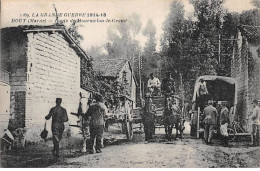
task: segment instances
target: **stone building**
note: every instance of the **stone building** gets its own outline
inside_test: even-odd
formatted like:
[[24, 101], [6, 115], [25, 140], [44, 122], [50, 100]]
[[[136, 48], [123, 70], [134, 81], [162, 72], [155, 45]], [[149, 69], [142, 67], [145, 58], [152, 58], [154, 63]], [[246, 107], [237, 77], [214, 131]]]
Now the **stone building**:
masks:
[[253, 109], [252, 102], [255, 99], [260, 99], [260, 26], [247, 26], [243, 25], [239, 27], [236, 45], [235, 44], [234, 52], [232, 58], [231, 72], [231, 76], [237, 80], [238, 84], [238, 92], [237, 115], [239, 120], [246, 126], [248, 120], [248, 116], [251, 114]]
[[[77, 133], [78, 129], [68, 129], [70, 124], [76, 124], [77, 118], [69, 114], [72, 112], [77, 113], [80, 98], [79, 95], [80, 91], [84, 96], [88, 97], [90, 93], [86, 88], [82, 89], [81, 83], [82, 81], [80, 73], [81, 71], [81, 60], [87, 61], [88, 57], [84, 50], [77, 44], [67, 31], [64, 26], [57, 25], [53, 26], [24, 26], [5, 28], [1, 28], [1, 62], [2, 60], [1, 67], [10, 73], [9, 83], [11, 88], [11, 99], [10, 112], [11, 118], [9, 124], [9, 129], [13, 130], [17, 128], [27, 128], [26, 139], [29, 141], [36, 141], [40, 140], [40, 133], [43, 128], [45, 120], [44, 117], [48, 114], [51, 107], [55, 106], [55, 100], [58, 96], [63, 99], [62, 106], [66, 108], [69, 116], [69, 121], [66, 126], [66, 130], [70, 130], [71, 133]], [[50, 120], [47, 124], [49, 132], [50, 130]]]

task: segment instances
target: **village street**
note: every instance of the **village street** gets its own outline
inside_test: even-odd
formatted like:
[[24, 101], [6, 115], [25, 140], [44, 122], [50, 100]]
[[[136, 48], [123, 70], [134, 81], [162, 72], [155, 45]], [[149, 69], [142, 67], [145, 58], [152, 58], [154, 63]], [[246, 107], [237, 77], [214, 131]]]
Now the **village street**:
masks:
[[[61, 156], [58, 160], [52, 156], [51, 151], [53, 146], [51, 140], [35, 145], [29, 145], [25, 151], [18, 152], [14, 151], [2, 155], [1, 167], [49, 167], [53, 168], [62, 167], [70, 168], [79, 167], [90, 167], [94, 168], [99, 167], [121, 167], [125, 168], [146, 167], [163, 167], [167, 168], [172, 167], [207, 168], [212, 167], [260, 167], [259, 159], [260, 157], [260, 147], [250, 147], [250, 138], [242, 139], [241, 138], [234, 142], [230, 142], [230, 147], [223, 147], [218, 139], [214, 139], [212, 145], [206, 145], [203, 139], [199, 139], [189, 136], [189, 123], [186, 122], [185, 134], [183, 139], [172, 140], [171, 142], [166, 141], [164, 137], [164, 130], [163, 128], [156, 130], [156, 134], [150, 142], [144, 142], [144, 133], [134, 134], [133, 141], [129, 142], [124, 141], [116, 141], [102, 149], [102, 153], [98, 153], [90, 154], [81, 152], [82, 144], [82, 140], [80, 139], [76, 140], [72, 138], [64, 138], [61, 144]], [[122, 134], [110, 135], [110, 137], [121, 138], [125, 135]], [[108, 133], [106, 132], [106, 138], [108, 138]]]
[[[18, 4], [4, 0], [1, 6], [3, 15], [1, 27], [0, 117], [0, 168], [153, 168], [253, 168], [260, 167], [260, 28], [260, 0], [226, 0], [170, 0], [166, 1], [150, 0], [107, 1], [103, 0], [95, 1], [82, 0], [75, 3], [38, 0], [34, 2], [24, 1]], [[175, 136], [178, 129], [181, 136]]]
[[119, 145], [108, 146], [103, 149], [102, 153], [88, 154], [82, 155], [78, 157], [68, 158], [63, 158], [49, 167], [121, 167], [125, 168], [146, 167], [163, 167], [167, 168], [177, 167], [184, 168], [182, 167], [196, 168], [201, 167], [205, 168], [214, 167], [259, 167], [260, 149], [259, 147], [249, 147], [250, 141], [230, 142], [230, 148], [220, 146], [221, 142], [217, 140], [213, 140], [213, 145], [206, 145], [203, 139], [199, 139], [191, 138], [188, 134], [190, 130], [189, 129], [188, 122], [185, 123], [186, 129], [184, 139], [179, 139], [169, 142], [164, 139], [164, 129], [156, 130], [156, 134], [151, 142], [144, 142], [143, 134], [135, 134], [133, 141]]
[[213, 167], [259, 167], [260, 147], [249, 147], [243, 146], [227, 148], [219, 145], [215, 146], [208, 146], [200, 139], [186, 139], [184, 140], [178, 140], [171, 143], [161, 142], [154, 142], [146, 144], [142, 142], [140, 143], [129, 143], [116, 146], [111, 146], [104, 148], [102, 153], [88, 154], [77, 157], [65, 159], [67, 158], [60, 159], [60, 161], [50, 166], [51, 167], [122, 167], [126, 168], [131, 167], [166, 167], [164, 168], [173, 167], [202, 167], [206, 168]]

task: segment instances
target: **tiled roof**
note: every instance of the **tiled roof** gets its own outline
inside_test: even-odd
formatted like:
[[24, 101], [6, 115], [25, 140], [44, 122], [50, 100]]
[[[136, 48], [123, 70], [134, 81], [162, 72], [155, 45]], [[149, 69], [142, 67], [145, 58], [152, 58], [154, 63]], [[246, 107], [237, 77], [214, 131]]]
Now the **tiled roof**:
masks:
[[124, 59], [98, 59], [93, 61], [93, 67], [94, 71], [100, 72], [102, 76], [112, 77], [116, 77], [119, 72], [120, 72], [122, 68], [128, 60]]
[[240, 28], [239, 29], [242, 33], [243, 34], [249, 39], [259, 39], [260, 37], [260, 26], [252, 26], [246, 25], [242, 25], [238, 27]]

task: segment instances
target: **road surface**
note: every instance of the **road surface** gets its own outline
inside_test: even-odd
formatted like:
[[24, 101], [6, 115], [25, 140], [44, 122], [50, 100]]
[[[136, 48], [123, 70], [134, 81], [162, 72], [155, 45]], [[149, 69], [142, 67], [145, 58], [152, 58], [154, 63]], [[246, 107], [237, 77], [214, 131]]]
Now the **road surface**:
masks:
[[[164, 138], [164, 134], [159, 134], [154, 137], [154, 141], [149, 143], [143, 142], [132, 142], [119, 145], [109, 146], [104, 148], [102, 153], [94, 154], [89, 154], [87, 153], [81, 156], [70, 158], [61, 158], [60, 161], [50, 166], [51, 168], [60, 167], [93, 167], [97, 168], [112, 167], [134, 168], [151, 167], [161, 168], [165, 167], [167, 168], [171, 167], [184, 168], [190, 167], [194, 168], [225, 167], [260, 167], [260, 147], [249, 147], [250, 141], [242, 142], [231, 142], [229, 147], [222, 147], [220, 141], [214, 140], [214, 145], [206, 145], [202, 139], [195, 139], [186, 135], [184, 139], [168, 142]], [[143, 140], [142, 134], [136, 135], [135, 140], [139, 135], [139, 141]], [[156, 132], [163, 133], [163, 129]]]

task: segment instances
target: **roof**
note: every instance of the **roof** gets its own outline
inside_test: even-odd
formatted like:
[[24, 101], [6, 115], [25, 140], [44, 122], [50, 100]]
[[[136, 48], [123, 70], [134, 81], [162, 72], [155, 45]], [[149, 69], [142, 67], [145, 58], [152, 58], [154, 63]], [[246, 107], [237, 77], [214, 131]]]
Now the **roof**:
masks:
[[27, 25], [23, 25], [21, 26], [15, 27], [11, 27], [1, 28], [1, 30], [13, 30], [11, 31], [19, 30], [17, 31], [22, 30], [26, 33], [31, 32], [58, 32], [63, 35], [66, 40], [70, 43], [72, 49], [73, 48], [79, 56], [80, 55], [81, 55], [88, 59], [90, 59], [89, 58], [85, 51], [76, 43], [74, 39], [69, 33], [66, 29], [64, 25], [51, 25], [47, 26]]
[[197, 84], [201, 78], [202, 79], [205, 81], [212, 81], [219, 80], [224, 81], [230, 84], [237, 84], [237, 82], [235, 78], [221, 76], [211, 75], [203, 75], [205, 76], [201, 76], [197, 78], [196, 83]]
[[247, 38], [252, 40], [259, 39], [260, 39], [260, 26], [255, 26], [245, 25], [241, 25], [237, 28], [241, 31], [242, 35], [243, 35], [247, 37]]
[[98, 72], [100, 72], [102, 76], [109, 77], [117, 77], [119, 72], [121, 71], [123, 66], [129, 61], [125, 59], [98, 59], [93, 61], [93, 69]]

